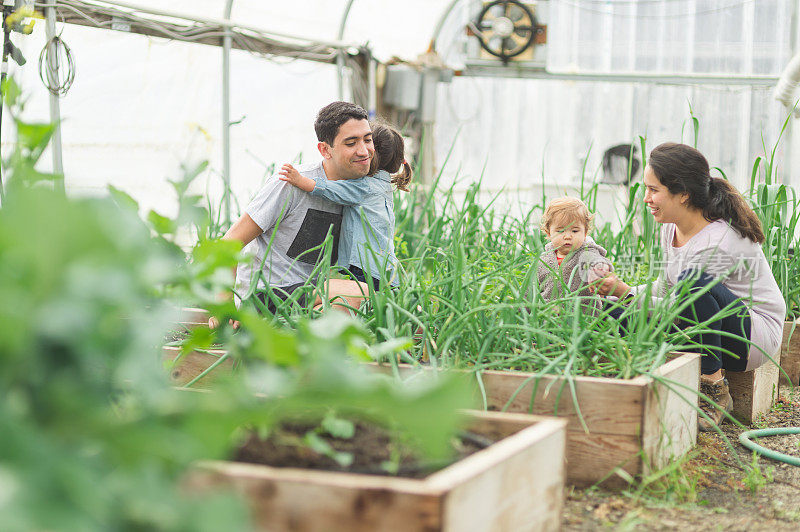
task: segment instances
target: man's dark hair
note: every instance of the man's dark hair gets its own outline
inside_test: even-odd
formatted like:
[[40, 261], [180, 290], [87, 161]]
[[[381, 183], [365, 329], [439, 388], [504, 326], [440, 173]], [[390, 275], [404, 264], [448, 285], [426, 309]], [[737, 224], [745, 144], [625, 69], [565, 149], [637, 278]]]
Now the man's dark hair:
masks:
[[361, 107], [352, 103], [340, 101], [336, 101], [323, 107], [318, 113], [314, 125], [315, 130], [317, 137], [320, 142], [325, 142], [332, 146], [341, 125], [352, 119], [361, 120], [368, 120], [368, 113]]

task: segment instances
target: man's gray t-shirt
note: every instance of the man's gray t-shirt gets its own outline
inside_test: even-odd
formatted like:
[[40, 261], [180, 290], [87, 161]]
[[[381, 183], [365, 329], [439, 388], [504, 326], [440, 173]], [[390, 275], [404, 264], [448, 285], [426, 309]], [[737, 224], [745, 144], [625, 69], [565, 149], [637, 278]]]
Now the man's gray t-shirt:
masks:
[[[244, 210], [261, 229], [262, 233], [243, 249], [246, 254], [253, 257], [253, 261], [243, 261], [238, 265], [236, 279], [236, 292], [241, 295], [247, 293], [253, 273], [260, 267], [268, 284], [273, 287], [286, 287], [304, 282], [309, 279], [320, 255], [320, 250], [308, 251], [322, 243], [330, 230], [333, 234], [332, 263], [336, 264], [340, 228], [342, 219], [342, 206], [321, 197], [316, 197], [279, 179], [277, 175], [271, 177]], [[314, 164], [302, 165], [296, 167], [301, 174], [312, 179], [326, 178], [322, 162]], [[259, 288], [266, 289], [264, 281], [259, 279]]]

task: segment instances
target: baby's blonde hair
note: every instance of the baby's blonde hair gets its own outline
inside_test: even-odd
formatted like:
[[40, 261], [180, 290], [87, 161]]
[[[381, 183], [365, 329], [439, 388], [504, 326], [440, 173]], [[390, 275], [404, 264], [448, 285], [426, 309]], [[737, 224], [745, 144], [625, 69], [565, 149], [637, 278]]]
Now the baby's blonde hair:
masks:
[[552, 224], [557, 223], [562, 227], [565, 227], [580, 223], [586, 228], [587, 234], [593, 227], [593, 220], [594, 216], [588, 209], [584, 202], [577, 198], [569, 197], [565, 196], [551, 201], [547, 206], [541, 221], [541, 228], [545, 233], [549, 233], [549, 229]]

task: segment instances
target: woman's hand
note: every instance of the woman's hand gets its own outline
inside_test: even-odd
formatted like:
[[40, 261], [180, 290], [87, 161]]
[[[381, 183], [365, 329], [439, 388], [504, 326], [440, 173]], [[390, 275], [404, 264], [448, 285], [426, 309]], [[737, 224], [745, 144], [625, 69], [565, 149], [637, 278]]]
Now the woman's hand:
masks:
[[614, 296], [621, 298], [630, 292], [631, 287], [621, 280], [613, 273], [608, 273], [607, 275], [595, 282], [590, 287], [590, 289], [597, 294], [603, 296]]

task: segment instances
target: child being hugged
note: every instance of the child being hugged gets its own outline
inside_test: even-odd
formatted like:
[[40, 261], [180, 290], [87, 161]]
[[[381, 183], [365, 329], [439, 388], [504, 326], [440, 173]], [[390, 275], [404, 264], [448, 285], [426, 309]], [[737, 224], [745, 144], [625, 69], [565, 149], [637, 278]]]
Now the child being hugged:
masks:
[[395, 270], [397, 261], [394, 250], [395, 216], [394, 217], [392, 185], [406, 192], [412, 177], [411, 166], [405, 161], [403, 138], [397, 130], [386, 124], [372, 124], [372, 137], [375, 152], [370, 167], [370, 172], [366, 177], [346, 180], [330, 181], [322, 177], [311, 179], [303, 176], [289, 164], [283, 165], [280, 179], [314, 195], [318, 195], [345, 206], [339, 243], [339, 265], [347, 268], [358, 281], [371, 283], [377, 292], [382, 278], [397, 286], [398, 280]]
[[583, 202], [576, 198], [564, 197], [549, 202], [542, 219], [541, 228], [549, 240], [539, 258], [538, 271], [539, 288], [543, 298], [549, 302], [564, 296], [568, 293], [576, 293], [583, 298], [582, 306], [585, 313], [595, 316], [602, 307], [601, 299], [595, 295], [589, 285], [611, 272], [614, 268], [606, 257], [607, 251], [595, 242], [588, 234], [591, 230], [593, 216]]

